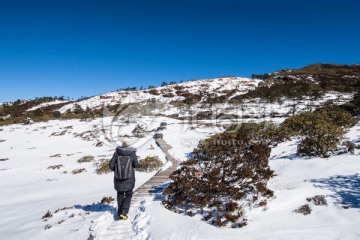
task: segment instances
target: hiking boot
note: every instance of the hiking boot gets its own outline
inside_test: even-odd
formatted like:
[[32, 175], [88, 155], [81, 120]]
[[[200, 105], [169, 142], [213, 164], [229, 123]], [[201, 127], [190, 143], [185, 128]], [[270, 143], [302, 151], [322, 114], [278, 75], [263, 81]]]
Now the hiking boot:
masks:
[[125, 214], [121, 214], [120, 213], [119, 218], [123, 220], [127, 220], [128, 218], [129, 217]]

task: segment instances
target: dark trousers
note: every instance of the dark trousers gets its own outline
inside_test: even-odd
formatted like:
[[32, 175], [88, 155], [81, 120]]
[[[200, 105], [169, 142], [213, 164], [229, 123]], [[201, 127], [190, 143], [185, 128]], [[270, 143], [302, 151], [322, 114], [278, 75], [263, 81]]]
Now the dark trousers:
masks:
[[131, 189], [130, 191], [120, 192], [118, 190], [117, 195], [118, 211], [118, 215], [123, 214], [127, 215], [129, 211], [130, 206], [133, 193], [133, 192]]

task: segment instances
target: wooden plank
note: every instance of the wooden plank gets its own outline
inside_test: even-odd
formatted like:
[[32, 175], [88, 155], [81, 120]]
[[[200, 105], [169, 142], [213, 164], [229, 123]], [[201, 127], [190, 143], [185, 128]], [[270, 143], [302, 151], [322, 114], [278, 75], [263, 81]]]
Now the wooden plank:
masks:
[[169, 154], [168, 150], [172, 149], [172, 146], [167, 143], [164, 139], [155, 139], [157, 144], [165, 154], [167, 160], [173, 163], [174, 164], [167, 169], [163, 171], [158, 173], [151, 178], [137, 189], [134, 192], [133, 199], [137, 201], [138, 201], [147, 196], [148, 196], [152, 195], [150, 191], [156, 191], [156, 186], [158, 186], [170, 181], [169, 175], [173, 173], [177, 168], [178, 166], [178, 162]]

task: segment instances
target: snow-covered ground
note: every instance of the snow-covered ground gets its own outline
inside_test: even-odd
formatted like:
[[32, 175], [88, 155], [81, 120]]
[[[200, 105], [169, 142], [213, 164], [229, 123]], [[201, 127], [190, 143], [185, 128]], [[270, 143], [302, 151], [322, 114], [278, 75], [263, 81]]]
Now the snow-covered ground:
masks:
[[[114, 132], [124, 132], [130, 135], [136, 123], [129, 125], [120, 122], [110, 125], [112, 119], [108, 118], [104, 120], [100, 119], [90, 122], [81, 122], [77, 120], [61, 121], [51, 121], [47, 123], [40, 123], [29, 125], [13, 125], [0, 128], [0, 182], [0, 239], [67, 239], [68, 233], [81, 239], [88, 234], [83, 208], [87, 205], [99, 202], [105, 196], [111, 196], [116, 197], [116, 193], [113, 187], [113, 174], [96, 175], [94, 162], [84, 163], [77, 162], [81, 157], [89, 155], [94, 157], [96, 161], [111, 158], [115, 148], [114, 143], [107, 142], [105, 138], [110, 137], [109, 128]], [[165, 163], [165, 157], [162, 151], [156, 145], [151, 132], [144, 138], [139, 139], [133, 138], [128, 139], [138, 148], [137, 155], [141, 158], [148, 156], [158, 156]], [[43, 222], [41, 218], [49, 210], [54, 213], [58, 208], [77, 206], [76, 208], [55, 214], [56, 222]], [[156, 173], [142, 173], [136, 172], [136, 189]], [[87, 172], [72, 174], [73, 170], [85, 168]], [[52, 229], [44, 232], [44, 226], [48, 224], [53, 225]], [[100, 138], [106, 143], [102, 146], [95, 147]], [[51, 170], [48, 166], [63, 165], [60, 169]], [[147, 118], [138, 121], [143, 124], [150, 123]], [[95, 217], [96, 213], [85, 216], [89, 219]], [[122, 143], [119, 139], [113, 137], [112, 141]], [[73, 135], [83, 133], [84, 140], [79, 136]], [[105, 129], [106, 134], [102, 134], [101, 128]], [[153, 125], [161, 122], [152, 121]], [[88, 142], [85, 137], [91, 138]], [[59, 225], [61, 220], [66, 220]]]
[[164, 86], [146, 90], [132, 91], [125, 91], [125, 90], [110, 92], [89, 98], [73, 103], [67, 104], [58, 110], [62, 113], [74, 108], [76, 103], [84, 109], [88, 107], [93, 108], [100, 108], [103, 106], [110, 106], [118, 104], [141, 103], [149, 101], [150, 99], [159, 103], [169, 103], [173, 101], [183, 100], [186, 99], [182, 96], [185, 92], [189, 94], [200, 94], [209, 93], [215, 96], [224, 95], [230, 91], [236, 91], [237, 94], [243, 94], [252, 89], [256, 88], [261, 80], [238, 77], [224, 77], [218, 78], [200, 80]]
[[[262, 80], [237, 77], [221, 77], [218, 78], [199, 80], [136, 91], [118, 90], [75, 101], [62, 101], [58, 100], [42, 103], [25, 110], [25, 112], [43, 108], [54, 105], [52, 111], [58, 111], [62, 113], [81, 107], [83, 110], [88, 109], [101, 111], [106, 115], [111, 108], [111, 112], [120, 111], [122, 116], [132, 115], [135, 113], [141, 115], [161, 115], [179, 119], [190, 118], [208, 119], [209, 118], [229, 118], [229, 116], [242, 119], [270, 117], [279, 117], [281, 118], [305, 111], [311, 111], [328, 103], [343, 104], [352, 99], [353, 93], [330, 92], [326, 92], [322, 97], [316, 98], [309, 96], [304, 96], [300, 99], [282, 98], [274, 102], [270, 102], [263, 99], [257, 98], [245, 99], [241, 101], [237, 100], [233, 101], [237, 97], [246, 93], [258, 87]], [[195, 104], [184, 104], [190, 100], [194, 100]], [[9, 119], [10, 115], [4, 115], [0, 118]], [[227, 102], [225, 103], [213, 103], [219, 100]], [[23, 104], [30, 100], [21, 100]], [[6, 103], [11, 106], [14, 103]], [[46, 113], [49, 109], [44, 109]]]
[[[283, 239], [360, 239], [360, 210], [360, 153], [358, 149], [354, 156], [349, 154], [329, 157], [328, 159], [318, 158], [309, 159], [296, 157], [296, 140], [281, 144], [272, 150], [270, 165], [277, 175], [269, 183], [269, 188], [275, 191], [275, 197], [269, 201], [268, 206], [264, 209], [248, 209], [246, 214], [249, 220], [249, 225], [241, 229], [223, 229], [212, 226], [197, 217], [192, 217], [176, 214], [162, 207], [160, 195], [146, 199], [143, 205], [143, 213], [150, 219], [147, 225], [147, 236], [151, 236], [150, 239]], [[306, 198], [316, 195], [325, 195], [329, 206], [316, 206], [310, 203], [313, 212], [306, 216], [294, 213], [295, 209], [307, 203]], [[347, 134], [350, 140], [358, 143], [360, 139], [360, 125], [358, 124]], [[175, 145], [182, 146], [181, 139], [168, 138]], [[185, 146], [178, 151], [185, 154], [188, 150]], [[347, 205], [350, 209], [344, 209]]]
[[[96, 175], [93, 163], [76, 163], [79, 158], [86, 155], [92, 155], [97, 160], [111, 158], [116, 143], [120, 143], [124, 135], [130, 135], [136, 123], [125, 124], [122, 120], [113, 122], [111, 117], [90, 122], [70, 121], [53, 121], [25, 126], [21, 125], [13, 125], [0, 128], [0, 147], [1, 153], [0, 160], [0, 239], [86, 239], [92, 234], [104, 233], [105, 221], [110, 221], [105, 216], [116, 211], [116, 203], [102, 204], [97, 203], [105, 196], [116, 196], [112, 181], [112, 174]], [[354, 155], [346, 154], [326, 158], [300, 158], [296, 156], [296, 140], [279, 144], [272, 151], [270, 165], [277, 175], [269, 181], [269, 188], [275, 192], [275, 197], [270, 200], [266, 208], [248, 209], [246, 215], [249, 220], [249, 225], [239, 229], [226, 229], [214, 227], [203, 221], [198, 216], [190, 217], [174, 213], [162, 207], [160, 192], [135, 203], [130, 213], [128, 222], [121, 231], [126, 231], [128, 237], [123, 238], [124, 232], [110, 235], [102, 234], [100, 239], [218, 239], [360, 239], [360, 166], [359, 149]], [[224, 129], [205, 121], [198, 126], [167, 118], [143, 117], [135, 120], [152, 131], [164, 121], [169, 124], [163, 132], [165, 141], [174, 147], [170, 152], [179, 161], [184, 160], [200, 140]], [[165, 163], [165, 157], [152, 138], [153, 132], [149, 132], [145, 138], [138, 139], [130, 137], [130, 141], [137, 147], [139, 156], [157, 155]], [[317, 195], [325, 195], [329, 206], [316, 206], [310, 202], [312, 213], [306, 216], [294, 213], [295, 208], [307, 203], [306, 198]], [[358, 123], [348, 134], [349, 139], [357, 145], [360, 141], [360, 127]], [[137, 173], [137, 188], [155, 173]], [[49, 209], [54, 215], [45, 223], [41, 218]], [[84, 168], [88, 171], [73, 176], [72, 170]], [[65, 166], [58, 170], [51, 170], [46, 168], [60, 164]], [[95, 147], [99, 142], [105, 142], [101, 147]], [[43, 229], [47, 224], [51, 225], [50, 230]], [[72, 207], [55, 212], [58, 208]], [[60, 157], [50, 157], [59, 153]], [[82, 137], [74, 134], [84, 133]], [[349, 209], [342, 208], [349, 205]]]
[[55, 101], [46, 102], [42, 103], [31, 108], [26, 111], [31, 111], [35, 110], [39, 108], [45, 107], [57, 104], [66, 103], [71, 101], [68, 100], [53, 100]]

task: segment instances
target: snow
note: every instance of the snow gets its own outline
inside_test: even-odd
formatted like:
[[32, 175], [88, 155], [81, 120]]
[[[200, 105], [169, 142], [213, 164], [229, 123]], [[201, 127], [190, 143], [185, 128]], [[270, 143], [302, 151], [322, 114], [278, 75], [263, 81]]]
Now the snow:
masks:
[[[138, 115], [160, 115], [172, 117], [177, 116], [181, 118], [193, 117], [202, 112], [207, 112], [211, 111], [215, 116], [220, 114], [229, 115], [234, 115], [238, 117], [247, 118], [280, 117], [285, 117], [290, 115], [308, 110], [313, 110], [330, 100], [336, 104], [343, 104], [351, 100], [353, 94], [349, 93], [331, 92], [327, 92], [323, 97], [316, 99], [309, 97], [305, 97], [302, 99], [296, 99], [282, 98], [276, 102], [270, 103], [259, 98], [245, 100], [241, 103], [210, 104], [205, 102], [209, 98], [224, 96], [230, 100], [255, 88], [263, 81], [258, 79], [253, 79], [238, 77], [219, 77], [221, 78], [206, 79], [159, 87], [152, 89], [133, 91], [126, 91], [124, 90], [111, 92], [77, 101], [56, 101], [39, 104], [26, 111], [29, 111], [54, 104], [61, 103], [66, 104], [58, 109], [61, 113], [74, 109], [77, 104], [83, 109], [89, 107], [92, 109], [101, 109], [106, 115], [107, 111], [107, 107], [121, 107], [121, 114], [124, 116], [134, 113], [135, 110]], [[189, 94], [200, 95], [202, 98], [200, 102], [191, 106], [185, 105], [178, 106], [174, 103], [185, 100], [184, 93]], [[127, 104], [127, 108], [122, 108]]]
[[39, 108], [50, 106], [52, 105], [64, 103], [70, 102], [72, 101], [62, 100], [56, 100], [49, 102], [45, 102], [35, 106], [29, 109], [27, 109], [27, 111], [31, 111], [35, 110]]
[[[83, 216], [77, 215], [73, 219], [66, 218], [65, 222], [48, 231], [44, 231], [44, 226], [49, 223], [41, 221], [42, 216], [49, 210], [53, 212], [58, 208], [69, 207], [77, 205], [83, 206], [99, 201], [105, 196], [117, 196], [113, 186], [113, 174], [97, 175], [93, 163], [77, 163], [78, 159], [86, 155], [94, 156], [96, 160], [103, 159], [111, 159], [115, 145], [108, 143], [101, 147], [94, 147], [98, 140], [85, 141], [78, 137], [74, 137], [73, 133], [80, 133], [95, 129], [100, 126], [109, 127], [106, 122], [110, 119], [104, 119], [91, 122], [81, 122], [77, 120], [65, 121], [53, 121], [35, 124], [29, 126], [17, 125], [2, 127], [0, 139], [5, 141], [0, 143], [1, 157], [9, 159], [0, 163], [0, 209], [2, 218], [0, 220], [0, 239], [46, 239], [51, 238], [64, 239], [72, 230], [82, 228], [73, 235], [82, 238], [88, 234]], [[138, 148], [138, 155], [143, 158], [149, 155], [156, 155], [165, 163], [165, 157], [161, 150], [157, 147], [151, 135], [135, 142], [134, 146]], [[136, 189], [156, 173], [148, 173], [136, 172]], [[73, 129], [67, 129], [66, 135], [58, 136], [51, 136], [52, 133], [64, 131], [69, 126], [73, 126]], [[72, 175], [71, 170], [85, 168], [88, 172]], [[65, 167], [58, 170], [46, 169], [50, 166], [61, 164]], [[76, 210], [68, 210], [69, 214], [73, 212], [79, 214], [85, 211]], [[62, 157], [49, 157], [59, 153]], [[150, 149], [153, 144], [154, 150]], [[64, 175], [64, 171], [69, 172]]]
[[[238, 93], [243, 94], [250, 90], [258, 86], [258, 85], [261, 80], [238, 77], [225, 77], [221, 78], [207, 79], [194, 81], [154, 88], [153, 90], [159, 92], [159, 95], [154, 95], [148, 92], [151, 90], [127, 91], [119, 91], [111, 92], [96, 96], [63, 106], [59, 111], [63, 113], [70, 109], [73, 109], [76, 103], [84, 109], [87, 107], [94, 108], [99, 108], [103, 106], [109, 106], [118, 104], [139, 103], [143, 103], [153, 99], [160, 103], [169, 103], [173, 101], [183, 100], [185, 98], [176, 94], [177, 88], [183, 88], [183, 90], [193, 94], [198, 94], [202, 92], [209, 92], [218, 96], [219, 92], [232, 90], [236, 90]], [[166, 93], [171, 93], [175, 95], [174, 97], [163, 97]]]
[[195, 126], [195, 124], [190, 124], [177, 120], [167, 120], [168, 124], [167, 129], [163, 131], [164, 136], [164, 140], [173, 147], [169, 152], [173, 157], [179, 161], [185, 160], [192, 151], [198, 144], [201, 139], [204, 139], [213, 134], [222, 130], [216, 128], [203, 126]]
[[[88, 239], [90, 232], [98, 239], [122, 239], [125, 233], [127, 239], [287, 239], [360, 239], [360, 219], [359, 215], [360, 199], [359, 189], [360, 179], [359, 149], [353, 155], [345, 154], [324, 158], [301, 158], [296, 155], [296, 140], [285, 142], [272, 149], [270, 160], [270, 167], [277, 175], [269, 181], [269, 188], [275, 192], [275, 197], [269, 200], [267, 208], [247, 209], [246, 214], [250, 224], [240, 229], [225, 229], [215, 227], [201, 220], [199, 216], [191, 217], [171, 212], [161, 205], [161, 191], [135, 202], [130, 211], [128, 222], [115, 222], [113, 216], [116, 210], [116, 202], [109, 205], [97, 203], [105, 196], [116, 196], [112, 174], [96, 175], [94, 163], [77, 163], [78, 158], [90, 154], [97, 160], [110, 158], [116, 145], [124, 139], [123, 135], [130, 135], [136, 124], [143, 124], [149, 131], [144, 138], [127, 137], [138, 150], [138, 155], [142, 158], [150, 155], [159, 156], [168, 168], [164, 154], [153, 139], [154, 130], [164, 121], [168, 123], [167, 128], [163, 130], [164, 140], [172, 146], [170, 153], [179, 161], [184, 161], [200, 140], [224, 130], [219, 124], [229, 121], [215, 122], [208, 120], [200, 121], [199, 125], [163, 117], [146, 117], [136, 118], [134, 123], [127, 124], [122, 120], [109, 117], [89, 122], [82, 122], [77, 120], [57, 121], [27, 125], [13, 125], [0, 127], [0, 143], [1, 159], [9, 159], [0, 163], [0, 239]], [[329, 206], [316, 206], [309, 202], [313, 212], [306, 216], [292, 212], [307, 202], [305, 198], [325, 194]], [[360, 143], [360, 123], [350, 130], [347, 136], [354, 143]], [[155, 173], [142, 173], [136, 172], [136, 188], [152, 177]], [[89, 142], [73, 134], [82, 134], [90, 130], [94, 135], [89, 137]], [[55, 215], [45, 223], [41, 218], [49, 210]], [[63, 164], [65, 166], [58, 170], [48, 170], [49, 166]], [[74, 175], [70, 171], [85, 168], [86, 172]], [[53, 213], [55, 210], [64, 207], [74, 208]], [[64, 135], [50, 136], [55, 132], [59, 133], [65, 131]], [[100, 141], [104, 142], [104, 146], [94, 147]], [[44, 230], [46, 224], [52, 225], [52, 229]], [[328, 99], [336, 99], [336, 95], [329, 94]], [[61, 157], [49, 157], [58, 153]], [[284, 118], [279, 118], [275, 120], [279, 122]], [[350, 209], [343, 209], [346, 204]]]
[[[346, 155], [334, 156], [327, 159], [317, 158], [307, 159], [295, 157], [296, 147], [296, 141], [291, 141], [279, 145], [272, 150], [270, 165], [277, 175], [269, 181], [269, 188], [275, 191], [275, 198], [270, 201], [266, 209], [249, 209], [246, 214], [249, 220], [249, 225], [241, 229], [222, 229], [209, 225], [198, 217], [190, 217], [174, 213], [162, 207], [159, 200], [147, 199], [146, 215], [152, 216], [148, 232], [152, 239], [358, 239], [360, 235], [359, 225], [360, 225], [359, 211], [360, 203], [359, 190], [360, 178], [359, 151], [354, 155]], [[329, 206], [315, 206], [310, 204], [313, 211], [310, 215], [295, 214], [293, 211], [302, 205], [308, 203], [305, 199], [317, 195], [325, 195]], [[359, 124], [352, 129], [348, 135], [352, 141], [360, 141]], [[343, 209], [342, 205], [349, 205], [355, 208]], [[349, 202], [349, 198], [354, 201]]]

